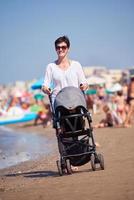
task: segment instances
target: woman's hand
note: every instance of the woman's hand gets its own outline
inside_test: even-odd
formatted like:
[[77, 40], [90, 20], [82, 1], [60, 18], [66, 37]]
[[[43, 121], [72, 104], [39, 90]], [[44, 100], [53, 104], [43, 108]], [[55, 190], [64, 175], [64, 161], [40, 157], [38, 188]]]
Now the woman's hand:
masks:
[[48, 95], [52, 94], [51, 93], [51, 89], [45, 86], [42, 86], [41, 90]]
[[84, 91], [88, 89], [88, 84], [80, 84], [80, 88], [83, 92]]

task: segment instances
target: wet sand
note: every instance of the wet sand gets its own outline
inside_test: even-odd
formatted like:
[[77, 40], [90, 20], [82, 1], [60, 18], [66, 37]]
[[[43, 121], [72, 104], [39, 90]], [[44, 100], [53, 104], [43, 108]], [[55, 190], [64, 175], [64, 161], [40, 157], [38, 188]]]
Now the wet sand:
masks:
[[105, 170], [100, 170], [92, 171], [91, 168], [90, 163], [88, 163], [79, 168], [78, 172], [75, 172], [71, 175], [67, 175], [60, 177], [59, 176], [57, 171], [56, 162], [59, 156], [57, 148], [57, 144], [54, 130], [50, 127], [45, 129], [41, 126], [35, 127], [29, 124], [24, 125], [14, 125], [12, 126], [18, 133], [23, 130], [28, 133], [36, 132], [38, 134], [43, 135], [50, 140], [55, 137], [55, 141], [53, 144], [53, 149], [52, 153], [43, 156], [37, 160], [24, 162], [16, 166], [11, 167], [7, 169], [0, 170], [0, 200], [17, 200], [15, 199], [24, 200], [36, 200], [40, 199], [47, 200], [61, 200], [59, 199], [66, 200], [70, 199], [85, 200], [127, 200], [134, 200], [134, 127], [130, 128], [114, 128], [94, 129], [94, 137], [96, 141], [100, 143], [101, 147], [97, 148], [97, 152], [103, 154], [105, 161]]

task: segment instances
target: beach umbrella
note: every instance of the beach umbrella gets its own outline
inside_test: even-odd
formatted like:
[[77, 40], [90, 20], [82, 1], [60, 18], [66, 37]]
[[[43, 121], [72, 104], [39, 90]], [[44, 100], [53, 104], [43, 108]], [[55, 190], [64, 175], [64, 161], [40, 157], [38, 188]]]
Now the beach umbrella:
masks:
[[44, 95], [40, 93], [38, 93], [34, 95], [34, 98], [37, 100], [42, 100], [44, 97]]
[[31, 87], [33, 90], [40, 89], [41, 89], [41, 88], [43, 84], [43, 78], [42, 78], [38, 80], [34, 83], [33, 84]]
[[117, 92], [122, 90], [122, 88], [121, 84], [117, 83], [115, 84], [109, 89], [107, 89], [108, 94], [109, 93], [112, 93]]
[[134, 78], [134, 68], [131, 68], [130, 70], [129, 68], [130, 78]]
[[101, 85], [106, 83], [106, 80], [103, 78], [96, 76], [93, 75], [87, 78], [87, 80], [88, 84], [91, 85]]
[[[31, 87], [33, 90], [40, 89], [41, 89], [42, 85], [43, 85], [44, 79], [42, 78], [38, 80], [34, 83], [33, 84]], [[52, 89], [54, 88], [54, 84], [52, 82], [50, 85], [51, 90]]]
[[97, 93], [95, 89], [90, 89], [84, 92], [86, 93], [84, 94], [89, 95], [93, 95]]

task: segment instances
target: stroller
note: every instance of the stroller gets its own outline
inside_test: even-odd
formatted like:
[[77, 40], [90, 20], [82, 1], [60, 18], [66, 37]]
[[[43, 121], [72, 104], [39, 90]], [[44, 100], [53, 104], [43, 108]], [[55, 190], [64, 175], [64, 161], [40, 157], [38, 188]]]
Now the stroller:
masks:
[[96, 151], [96, 147], [93, 135], [93, 130], [91, 126], [92, 119], [90, 114], [87, 109], [86, 102], [83, 92], [78, 88], [70, 86], [64, 88], [58, 93], [54, 102], [54, 107], [53, 105], [54, 113], [53, 117], [54, 123], [54, 127], [56, 130], [56, 134], [58, 143], [58, 147], [60, 156], [60, 159], [56, 161], [57, 166], [60, 177], [61, 176], [65, 174], [72, 174], [72, 170], [71, 166], [81, 166], [89, 162], [91, 163], [91, 167], [94, 172], [96, 169], [97, 164], [99, 164], [100, 168], [100, 169], [104, 170], [104, 159], [102, 154], [97, 154]]

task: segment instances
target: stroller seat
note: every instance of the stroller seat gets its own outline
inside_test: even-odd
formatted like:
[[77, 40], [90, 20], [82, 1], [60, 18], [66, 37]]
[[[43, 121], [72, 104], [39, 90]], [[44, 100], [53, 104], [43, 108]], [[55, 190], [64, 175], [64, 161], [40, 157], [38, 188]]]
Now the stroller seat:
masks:
[[86, 134], [85, 123], [85, 114], [83, 114], [79, 111], [82, 109], [77, 108], [72, 111], [72, 110], [70, 111], [64, 108], [62, 110], [64, 114], [60, 113], [60, 117], [59, 122], [60, 120], [60, 126], [62, 130], [63, 137], [67, 138], [68, 137], [74, 137], [84, 135]]

